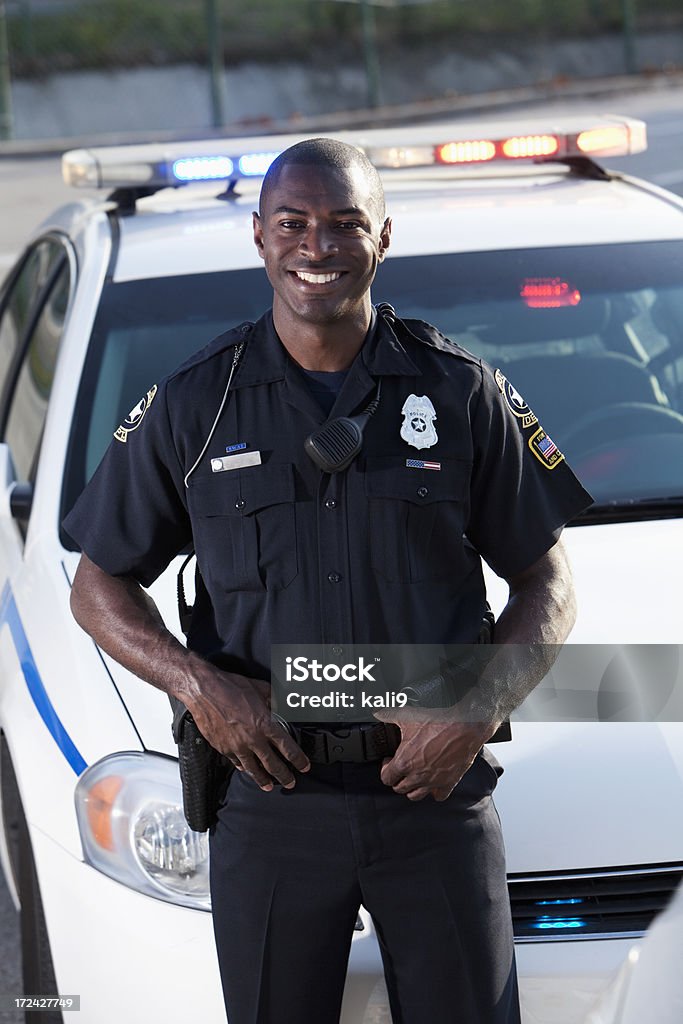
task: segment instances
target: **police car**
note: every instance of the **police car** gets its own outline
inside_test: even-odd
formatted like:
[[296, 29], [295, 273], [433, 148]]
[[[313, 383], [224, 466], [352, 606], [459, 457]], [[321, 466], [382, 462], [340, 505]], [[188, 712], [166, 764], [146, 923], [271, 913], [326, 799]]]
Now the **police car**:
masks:
[[[365, 150], [383, 174], [394, 231], [391, 252], [374, 286], [374, 301], [390, 300], [400, 315], [424, 318], [501, 370], [512, 408], [533, 411], [545, 431], [536, 450], [549, 472], [564, 455], [597, 501], [565, 534], [575, 573], [580, 613], [572, 638], [568, 692], [589, 674], [588, 698], [568, 707], [544, 684], [513, 720], [513, 739], [495, 751], [507, 770], [496, 794], [505, 832], [523, 1006], [527, 1024], [576, 1022], [683, 877], [683, 727], [679, 724], [683, 482], [683, 200], [655, 187], [604, 169], [604, 160], [645, 148], [643, 122], [606, 117], [585, 122], [456, 124], [338, 135]], [[167, 146], [134, 146], [69, 152], [62, 162], [67, 183], [103, 189], [101, 200], [75, 201], [47, 218], [9, 274], [0, 294], [0, 734], [2, 821], [0, 858], [21, 918], [26, 993], [79, 995], [83, 1024], [113, 1024], [123, 1019], [222, 1020], [224, 1015], [209, 912], [206, 835], [191, 832], [184, 822], [167, 698], [119, 667], [79, 629], [69, 612], [69, 590], [80, 554], [59, 526], [120, 423], [134, 424], [150, 387], [214, 335], [267, 309], [272, 294], [250, 235], [260, 179], [276, 153], [301, 137], [266, 137]], [[381, 1015], [381, 968], [371, 920], [362, 909], [353, 943], [343, 1022], [355, 1024]], [[171, 627], [178, 633], [174, 564], [150, 591]], [[489, 573], [490, 601], [500, 611], [506, 600], [505, 586]]]

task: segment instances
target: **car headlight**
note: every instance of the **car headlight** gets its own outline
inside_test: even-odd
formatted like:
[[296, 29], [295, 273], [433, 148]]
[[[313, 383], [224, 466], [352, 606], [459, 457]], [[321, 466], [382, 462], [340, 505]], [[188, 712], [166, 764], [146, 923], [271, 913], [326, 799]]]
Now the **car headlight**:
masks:
[[134, 751], [108, 756], [87, 769], [80, 777], [75, 790], [76, 813], [86, 861], [101, 872], [137, 891], [173, 903], [197, 909], [210, 910], [208, 863], [209, 859], [208, 835], [191, 831], [184, 817], [177, 761], [159, 756]]

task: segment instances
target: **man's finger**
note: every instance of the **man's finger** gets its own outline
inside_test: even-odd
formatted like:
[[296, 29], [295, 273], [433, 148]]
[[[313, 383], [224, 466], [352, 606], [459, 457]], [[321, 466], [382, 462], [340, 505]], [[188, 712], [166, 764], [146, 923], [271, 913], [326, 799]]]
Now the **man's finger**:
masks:
[[241, 757], [242, 770], [252, 777], [262, 790], [266, 791], [270, 791], [275, 787], [272, 778], [253, 754], [249, 753], [245, 753]]
[[283, 728], [274, 730], [269, 735], [269, 739], [272, 744], [295, 769], [301, 772], [307, 772], [311, 766], [310, 760], [301, 748], [291, 736]]
[[[290, 789], [294, 787], [296, 780], [289, 763], [281, 757], [278, 750], [268, 744], [255, 746], [254, 751], [265, 769], [270, 775], [272, 779], [285, 788]], [[300, 752], [308, 764], [308, 759]]]
[[389, 787], [394, 788], [405, 779], [407, 769], [401, 767], [394, 757], [383, 762], [383, 766], [380, 773], [381, 781]]
[[405, 793], [405, 796], [410, 800], [416, 802], [424, 799], [433, 793], [428, 787], [420, 786], [422, 787], [417, 788]]

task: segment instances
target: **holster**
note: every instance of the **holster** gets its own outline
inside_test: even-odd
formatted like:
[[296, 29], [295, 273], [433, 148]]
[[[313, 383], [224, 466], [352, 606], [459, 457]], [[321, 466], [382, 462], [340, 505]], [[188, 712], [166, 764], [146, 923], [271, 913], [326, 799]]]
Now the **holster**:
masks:
[[169, 696], [173, 712], [172, 733], [178, 748], [178, 756], [185, 818], [192, 830], [204, 833], [215, 821], [218, 808], [224, 797], [234, 766], [226, 757], [213, 748], [203, 736], [186, 706], [176, 698]]

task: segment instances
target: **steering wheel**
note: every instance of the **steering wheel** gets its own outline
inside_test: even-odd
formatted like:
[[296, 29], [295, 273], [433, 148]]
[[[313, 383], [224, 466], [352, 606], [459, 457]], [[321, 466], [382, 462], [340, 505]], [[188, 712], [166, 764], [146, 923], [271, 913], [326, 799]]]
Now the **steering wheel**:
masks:
[[606, 405], [581, 416], [573, 425], [562, 433], [562, 448], [571, 448], [573, 453], [579, 452], [588, 444], [594, 447], [607, 441], [645, 434], [660, 434], [683, 433], [683, 416], [668, 408], [647, 403], [635, 402], [625, 402]]

